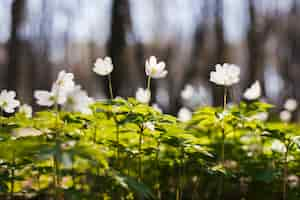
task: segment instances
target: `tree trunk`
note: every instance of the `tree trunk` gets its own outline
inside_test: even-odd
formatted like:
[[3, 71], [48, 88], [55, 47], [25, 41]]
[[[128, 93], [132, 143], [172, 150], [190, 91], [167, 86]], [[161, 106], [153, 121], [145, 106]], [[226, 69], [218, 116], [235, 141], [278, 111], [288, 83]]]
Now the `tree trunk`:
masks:
[[[115, 68], [112, 73], [112, 78], [113, 88], [115, 96], [118, 95], [124, 96], [127, 92], [122, 90], [124, 90], [123, 84], [128, 80], [128, 67], [129, 69], [128, 62], [128, 58], [126, 54], [127, 38], [127, 34], [131, 28], [130, 9], [130, 5], [128, 0], [115, 0], [112, 2], [111, 19], [111, 31], [110, 38], [108, 42], [108, 54], [112, 59]], [[105, 85], [106, 86], [108, 85], [107, 81]], [[108, 95], [108, 90], [105, 88]], [[129, 84], [127, 81], [127, 86], [129, 86]]]
[[[225, 62], [226, 48], [224, 35], [223, 20], [223, 0], [216, 0], [215, 11], [215, 26], [216, 42], [215, 53], [216, 57], [215, 60], [215, 64], [219, 63], [222, 64]], [[214, 85], [213, 88], [213, 96], [214, 104], [215, 106], [219, 106], [223, 104], [222, 99], [223, 101], [223, 88], [216, 85]]]
[[14, 0], [12, 4], [11, 15], [12, 16], [11, 27], [9, 46], [9, 57], [7, 73], [7, 81], [6, 83], [8, 88], [11, 89], [16, 90], [18, 85], [18, 76], [19, 68], [18, 70], [19, 64], [19, 59], [21, 55], [21, 39], [20, 39], [18, 34], [19, 28], [22, 22], [24, 15], [26, 0]]

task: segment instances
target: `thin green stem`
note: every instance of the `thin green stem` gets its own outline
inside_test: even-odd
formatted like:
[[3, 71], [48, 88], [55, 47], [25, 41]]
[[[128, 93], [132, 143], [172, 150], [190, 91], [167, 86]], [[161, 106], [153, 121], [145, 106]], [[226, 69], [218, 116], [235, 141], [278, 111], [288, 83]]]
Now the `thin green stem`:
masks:
[[161, 199], [160, 188], [160, 183], [159, 179], [160, 175], [159, 158], [160, 148], [160, 140], [158, 139], [156, 150], [155, 160], [157, 173], [158, 173], [157, 176], [156, 185], [157, 183], [157, 189], [156, 187], [157, 193], [157, 198], [160, 199]]
[[283, 171], [283, 175], [282, 179], [283, 179], [282, 186], [283, 188], [282, 187], [283, 191], [283, 198], [281, 199], [286, 200], [287, 198], [287, 184], [288, 168], [288, 151], [289, 145], [287, 145], [286, 149], [287, 149], [284, 155]]
[[[59, 198], [59, 194], [60, 178], [59, 160], [58, 156], [58, 152], [56, 150], [54, 154], [53, 153], [54, 171], [54, 178], [53, 176], [54, 181], [55, 197], [55, 199], [57, 199]], [[56, 116], [55, 129], [54, 140], [55, 138], [55, 148], [59, 148], [60, 144], [59, 143], [59, 124], [59, 108], [58, 103], [55, 103], [54, 108]]]
[[97, 140], [96, 137], [97, 139], [97, 128], [95, 124], [94, 126], [93, 139], [93, 143], [95, 144]]
[[221, 146], [221, 164], [224, 165], [225, 159], [225, 132], [223, 127], [222, 131]]
[[[4, 113], [3, 109], [0, 109], [0, 113], [1, 117], [4, 117]], [[3, 121], [2, 120], [1, 123], [1, 129], [4, 125]]]
[[113, 119], [115, 123], [116, 127], [115, 135], [116, 139], [116, 165], [117, 165], [116, 167], [118, 170], [119, 166], [120, 150], [120, 129], [119, 125], [120, 126], [115, 114], [116, 113], [112, 113], [113, 115]]
[[[224, 165], [225, 159], [225, 131], [224, 122], [222, 122], [222, 134], [221, 143], [222, 141], [221, 146], [221, 161], [222, 165]], [[224, 87], [224, 92], [223, 107], [223, 112], [225, 112], [227, 108], [227, 87]]]
[[15, 157], [15, 151], [13, 151], [12, 156], [12, 161], [11, 176], [11, 186], [10, 199], [13, 200], [14, 198], [14, 193], [15, 177], [15, 168], [16, 164]]
[[113, 99], [114, 98], [113, 94], [112, 83], [111, 76], [109, 73], [108, 77], [109, 87], [110, 98]]
[[117, 145], [116, 143], [117, 147], [117, 158], [116, 156], [117, 163], [117, 167], [119, 167], [119, 163], [120, 153], [120, 146], [119, 148], [120, 142], [119, 132], [120, 134], [119, 130], [119, 126], [117, 122], [116, 127], [116, 139]]
[[[225, 132], [224, 121], [222, 121], [222, 130], [221, 147], [220, 160], [222, 167], [224, 167], [225, 161], [225, 141], [226, 137]], [[222, 198], [223, 191], [224, 187], [224, 176], [220, 176], [219, 182], [218, 184], [218, 188], [217, 199], [221, 200]], [[223, 104], [223, 112], [226, 112], [227, 106], [227, 97], [228, 89], [225, 85], [224, 89]]]
[[59, 164], [58, 155], [55, 155], [54, 158], [54, 163], [56, 178], [56, 188], [57, 190], [60, 185], [60, 168]]
[[224, 94], [223, 105], [223, 109], [226, 110], [227, 108], [227, 97], [228, 93], [227, 95], [228, 91], [228, 88], [226, 87], [224, 87]]
[[147, 81], [147, 90], [152, 91], [150, 90], [151, 88], [151, 78], [152, 77], [148, 76]]
[[40, 176], [41, 176], [40, 171], [39, 171], [37, 175], [37, 179], [38, 191], [42, 190], [41, 189], [41, 187]]
[[52, 178], [55, 195], [55, 199], [57, 196], [57, 183], [56, 179], [55, 166], [56, 166], [55, 161], [55, 156], [54, 154], [52, 159], [53, 163], [53, 174]]
[[142, 180], [142, 146], [143, 136], [143, 132], [144, 128], [142, 127], [140, 128], [139, 137], [139, 144], [138, 149], [139, 153], [138, 168], [138, 179], [140, 183]]
[[71, 157], [71, 166], [72, 180], [73, 187], [75, 188], [75, 171], [74, 162], [75, 160], [73, 154]]
[[180, 161], [180, 169], [179, 184], [179, 199], [181, 200], [182, 198], [183, 190], [183, 186], [184, 170], [184, 161], [185, 153], [183, 145], [181, 149], [181, 155], [182, 153]]
[[181, 147], [180, 150], [181, 154], [179, 159], [178, 172], [178, 181], [176, 191], [176, 200], [181, 200], [182, 198], [182, 186], [183, 188], [182, 183], [183, 170], [184, 156], [184, 147]]

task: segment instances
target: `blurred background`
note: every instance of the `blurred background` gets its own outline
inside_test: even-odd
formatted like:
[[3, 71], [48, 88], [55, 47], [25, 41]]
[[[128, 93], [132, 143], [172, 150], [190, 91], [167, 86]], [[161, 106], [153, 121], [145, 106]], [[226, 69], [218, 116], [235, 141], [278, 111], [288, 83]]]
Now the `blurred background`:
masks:
[[[146, 81], [144, 69], [145, 61], [149, 56], [153, 55], [166, 62], [169, 73], [167, 78], [152, 81], [153, 96], [151, 102], [156, 102], [168, 113], [175, 113], [183, 105], [191, 108], [201, 105], [220, 105], [222, 100], [222, 90], [209, 82], [209, 72], [214, 70], [214, 64], [227, 62], [240, 65], [242, 72], [241, 83], [234, 86], [230, 93], [231, 101], [236, 102], [241, 99], [243, 91], [256, 80], [261, 81], [264, 92], [264, 98], [270, 102], [282, 105], [286, 98], [292, 97], [300, 100], [300, 25], [300, 0], [0, 0], [0, 87], [17, 90], [18, 96], [22, 101], [33, 103], [32, 94], [35, 89], [49, 89], [58, 72], [63, 69], [74, 73], [77, 81], [93, 96], [97, 98], [105, 98], [107, 91], [107, 83], [104, 77], [99, 77], [91, 71], [93, 64], [98, 57], [111, 56], [115, 67], [112, 75], [113, 81], [114, 93], [119, 96], [134, 96], [137, 87], [145, 87]], [[187, 102], [180, 97], [180, 92], [188, 83], [195, 87], [195, 95]]]

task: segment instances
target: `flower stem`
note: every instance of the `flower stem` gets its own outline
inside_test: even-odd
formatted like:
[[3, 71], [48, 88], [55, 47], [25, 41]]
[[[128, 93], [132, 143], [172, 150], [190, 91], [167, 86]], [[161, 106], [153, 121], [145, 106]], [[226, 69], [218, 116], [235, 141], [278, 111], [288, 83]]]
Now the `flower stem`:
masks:
[[147, 90], [151, 91], [150, 90], [151, 84], [151, 78], [152, 77], [148, 76], [147, 81]]
[[112, 83], [111, 76], [109, 73], [108, 77], [109, 87], [110, 98], [113, 99], [114, 98], [113, 94]]
[[119, 126], [117, 123], [116, 128], [116, 135], [117, 149], [117, 166], [120, 167], [118, 166], [119, 164], [120, 150], [119, 145], [120, 141], [119, 132]]
[[[54, 171], [54, 175], [53, 179], [54, 183], [55, 197], [55, 199], [58, 199], [59, 197], [59, 193], [60, 179], [60, 175], [59, 162], [58, 153], [56, 149], [54, 155], [53, 153]], [[55, 103], [54, 108], [56, 116], [55, 127], [55, 133], [54, 137], [55, 141], [55, 148], [59, 148], [59, 140], [58, 138], [59, 134], [58, 130], [59, 132], [59, 107], [57, 103]]]
[[75, 182], [75, 169], [74, 164], [75, 160], [73, 154], [71, 157], [71, 168], [72, 182], [74, 189], [76, 185]]
[[156, 187], [157, 193], [157, 198], [160, 199], [161, 199], [160, 188], [160, 184], [159, 180], [160, 174], [159, 157], [160, 149], [160, 139], [158, 139], [157, 144], [155, 157], [155, 161], [157, 173], [158, 173], [156, 178], [158, 179], [156, 179], [157, 189]]
[[[3, 117], [4, 117], [4, 112], [2, 108], [0, 110], [0, 116]], [[1, 129], [4, 125], [3, 119], [0, 123], [1, 127]]]
[[[224, 167], [225, 161], [225, 139], [226, 137], [225, 132], [224, 121], [222, 121], [222, 130], [221, 147], [221, 151], [220, 155], [221, 159], [220, 161], [223, 168]], [[219, 182], [218, 184], [218, 188], [217, 199], [221, 200], [222, 198], [223, 191], [224, 187], [224, 176], [220, 176]], [[223, 112], [225, 112], [227, 108], [227, 92], [228, 88], [226, 87], [224, 87], [223, 105]]]
[[184, 146], [182, 146], [181, 151], [180, 168], [179, 166], [180, 170], [179, 183], [179, 198], [180, 200], [182, 199], [183, 187], [184, 170], [184, 159], [185, 155]]
[[15, 183], [14, 185], [15, 177], [15, 164], [16, 166], [15, 157], [15, 152], [13, 149], [12, 158], [12, 162], [11, 177], [11, 188], [10, 199], [14, 200], [12, 199], [14, 199], [14, 187]]
[[[224, 165], [225, 157], [225, 131], [224, 122], [222, 122], [222, 136], [221, 143], [222, 141], [221, 148], [221, 161], [222, 165]], [[224, 87], [224, 92], [223, 107], [223, 112], [225, 112], [227, 108], [227, 87]]]
[[97, 131], [96, 125], [94, 126], [93, 139], [93, 143], [95, 144], [96, 143]]
[[227, 98], [228, 88], [226, 87], [224, 87], [224, 92], [223, 105], [223, 109], [226, 110], [227, 108]]
[[116, 167], [118, 170], [119, 166], [120, 150], [120, 138], [119, 134], [120, 136], [120, 132], [119, 128], [120, 130], [118, 119], [117, 121], [116, 115], [113, 114], [113, 118], [116, 125], [116, 129], [115, 133], [117, 134], [115, 134], [116, 140]]
[[138, 179], [140, 183], [142, 179], [142, 146], [143, 136], [143, 132], [144, 128], [142, 127], [140, 128], [139, 137], [139, 144], [138, 149], [139, 153], [138, 168]]
[[288, 147], [285, 149], [287, 149], [284, 155], [284, 161], [283, 165], [284, 163], [283, 170], [283, 178], [282, 176], [283, 180], [282, 180], [283, 182], [282, 183], [283, 189], [282, 187], [283, 191], [283, 198], [281, 199], [286, 200], [287, 198], [287, 183], [288, 167]]

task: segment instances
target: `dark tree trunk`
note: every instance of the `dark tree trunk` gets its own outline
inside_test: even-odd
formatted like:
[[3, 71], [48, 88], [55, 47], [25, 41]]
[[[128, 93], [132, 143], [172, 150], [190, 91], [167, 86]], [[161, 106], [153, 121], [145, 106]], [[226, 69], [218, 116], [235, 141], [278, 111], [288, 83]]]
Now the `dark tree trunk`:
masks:
[[[121, 91], [122, 86], [128, 77], [126, 77], [128, 70], [128, 65], [126, 53], [127, 37], [127, 33], [129, 32], [131, 24], [130, 15], [130, 5], [128, 0], [114, 0], [112, 4], [111, 17], [111, 31], [110, 38], [108, 42], [108, 54], [112, 59], [115, 68], [112, 74], [112, 78], [114, 94], [123, 96], [127, 92]], [[106, 93], [108, 94], [108, 90]]]
[[39, 76], [37, 76], [33, 77], [33, 81], [34, 83], [33, 88], [43, 89], [47, 89], [51, 87], [51, 83], [52, 79], [51, 74], [52, 68], [51, 64], [49, 60], [50, 40], [52, 31], [52, 18], [53, 14], [52, 7], [52, 2], [47, 1], [43, 1], [42, 4], [42, 9], [43, 11], [41, 17], [40, 31], [38, 52], [40, 56], [37, 60], [36, 58], [37, 65], [35, 65], [33, 70], [35, 74], [39, 74]]
[[274, 20], [268, 16], [265, 16], [263, 25], [258, 26], [257, 17], [259, 17], [255, 9], [255, 0], [250, 0], [248, 5], [249, 9], [249, 19], [248, 42], [248, 77], [246, 82], [246, 86], [250, 86], [254, 81], [259, 80], [261, 83], [264, 92], [264, 79], [265, 55], [265, 45], [269, 35], [272, 29], [274, 24], [273, 25]]
[[249, 73], [248, 78], [246, 85], [247, 87], [255, 81], [258, 77], [258, 70], [261, 66], [262, 68], [260, 61], [262, 55], [261, 54], [263, 50], [260, 48], [262, 48], [260, 42], [259, 33], [257, 29], [256, 23], [256, 15], [254, 2], [253, 0], [249, 0], [249, 21], [248, 42], [248, 75]]
[[10, 35], [9, 48], [8, 53], [9, 51], [9, 56], [7, 76], [7, 87], [10, 89], [16, 90], [17, 89], [19, 66], [19, 61], [21, 54], [21, 39], [20, 39], [18, 34], [19, 28], [22, 22], [24, 15], [26, 0], [14, 0], [12, 4], [11, 15], [12, 16], [11, 27]]
[[[223, 0], [216, 0], [215, 11], [215, 29], [216, 39], [215, 56], [216, 54], [215, 62], [220, 64], [222, 64], [225, 62], [226, 48], [224, 35], [223, 20]], [[218, 106], [222, 105], [223, 101], [223, 87], [217, 86], [218, 85], [213, 85], [213, 93], [214, 105]]]

